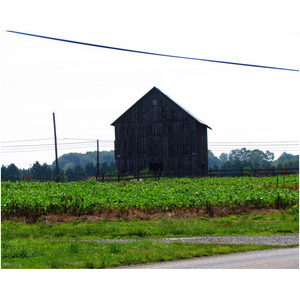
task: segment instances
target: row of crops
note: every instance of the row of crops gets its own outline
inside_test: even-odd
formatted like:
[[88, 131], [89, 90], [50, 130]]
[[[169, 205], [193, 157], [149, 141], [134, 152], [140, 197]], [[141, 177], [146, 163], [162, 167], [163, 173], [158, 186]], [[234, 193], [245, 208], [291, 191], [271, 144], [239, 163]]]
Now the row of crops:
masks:
[[250, 177], [228, 178], [201, 178], [197, 179], [183, 178], [162, 179], [158, 181], [151, 180], [113, 183], [103, 183], [94, 181], [61, 183], [49, 182], [1, 182], [1, 212], [10, 215], [37, 216], [47, 214], [61, 214], [66, 213], [76, 215], [111, 209], [126, 209], [133, 208], [145, 210], [157, 209], [162, 210], [181, 208], [196, 208], [203, 209], [208, 205], [220, 207], [234, 207], [238, 206], [260, 208], [268, 208], [277, 207], [286, 208], [299, 204], [299, 175], [286, 175], [288, 176], [254, 178]]

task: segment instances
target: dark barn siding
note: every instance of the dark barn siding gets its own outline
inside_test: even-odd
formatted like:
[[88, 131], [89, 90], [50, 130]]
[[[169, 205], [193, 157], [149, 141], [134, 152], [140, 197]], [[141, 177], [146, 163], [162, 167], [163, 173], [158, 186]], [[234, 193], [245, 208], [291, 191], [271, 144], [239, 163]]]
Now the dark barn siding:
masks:
[[122, 115], [112, 124], [115, 128], [115, 150], [117, 169], [122, 173], [132, 173], [146, 169], [177, 172], [181, 170], [184, 171], [194, 171], [207, 170], [207, 125], [203, 123], [191, 115], [158, 89], [154, 87]]

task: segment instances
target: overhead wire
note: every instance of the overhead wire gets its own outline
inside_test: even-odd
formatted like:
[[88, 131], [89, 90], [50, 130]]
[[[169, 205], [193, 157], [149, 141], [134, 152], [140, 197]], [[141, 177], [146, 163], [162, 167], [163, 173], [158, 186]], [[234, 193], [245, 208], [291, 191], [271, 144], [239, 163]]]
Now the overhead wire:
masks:
[[43, 138], [41, 139], [37, 139], [25, 140], [11, 141], [5, 141], [0, 143], [13, 143], [24, 142], [37, 141], [46, 140], [50, 140], [54, 138]]
[[[230, 151], [236, 148], [255, 148], [261, 150], [268, 150], [272, 152], [284, 151], [299, 151], [299, 141], [244, 141], [238, 142], [234, 141], [230, 142], [208, 142], [208, 148], [212, 151]], [[15, 143], [22, 142], [32, 142], [45, 140], [49, 140], [51, 138], [46, 138], [44, 139], [23, 140], [17, 141], [3, 141], [1, 147], [2, 153], [15, 153], [43, 151], [53, 151], [54, 147], [54, 144], [23, 144], [15, 145]], [[67, 138], [60, 138], [59, 141], [69, 141], [73, 140], [77, 142], [58, 142], [58, 150], [68, 150], [79, 149], [96, 148], [96, 139]], [[114, 140], [98, 140], [102, 148], [114, 148]], [[9, 143], [13, 143], [13, 145], [6, 145]]]
[[191, 60], [195, 60], [200, 61], [217, 63], [234, 65], [250, 67], [262, 68], [278, 70], [293, 71], [299, 72], [299, 70], [286, 68], [268, 66], [251, 64], [232, 62], [216, 60], [207, 59], [191, 57], [174, 55], [158, 53], [130, 49], [108, 46], [102, 45], [83, 42], [64, 39], [33, 34], [15, 31], [7, 30], [7, 32], [12, 33], [24, 35], [34, 37], [52, 40], [57, 41], [70, 43], [87, 46], [97, 47], [112, 50], [123, 51], [133, 53], [141, 54], [158, 56], [172, 58]]
[[[251, 64], [214, 60], [199, 58], [158, 53], [121, 48], [109, 46], [88, 43], [64, 39], [33, 34], [8, 30], [7, 32], [46, 39], [82, 45], [102, 48], [112, 50], [123, 51], [133, 53], [151, 55], [172, 58], [184, 59], [218, 63], [251, 67], [272, 69], [277, 70], [293, 71], [300, 72], [296, 69], [292, 69]], [[299, 150], [299, 141], [278, 141], [274, 142], [208, 142], [209, 149], [216, 151], [226, 151], [231, 150], [235, 147], [259, 147], [261, 150], [266, 149], [270, 151], [292, 151]], [[3, 150], [2, 153], [18, 153], [25, 152], [48, 151], [53, 151], [55, 145], [51, 144], [40, 144], [28, 145], [20, 145], [0, 146]], [[84, 140], [88, 142], [58, 143], [58, 149], [60, 150], [83, 149], [96, 147], [94, 139], [64, 138], [58, 140]], [[41, 139], [26, 140], [14, 141], [9, 141], [1, 142], [1, 144], [41, 141], [46, 140], [52, 140], [52, 138], [45, 138]], [[105, 148], [112, 148], [114, 144], [114, 140], [100, 140], [101, 146]]]
[[[45, 143], [39, 144], [29, 144], [31, 143], [15, 145], [15, 143], [42, 141], [43, 140], [52, 140], [52, 138], [46, 138], [44, 139], [21, 140], [19, 141], [5, 141], [0, 143], [6, 145], [1, 145], [1, 151], [4, 155], [4, 153], [20, 153], [27, 152], [48, 151], [54, 151], [54, 144]], [[91, 139], [69, 138], [60, 138], [59, 141], [70, 140], [76, 140], [76, 142], [58, 142], [58, 149], [61, 150], [83, 149], [92, 148], [96, 148], [96, 139]], [[107, 140], [99, 140], [102, 148], [112, 148], [114, 143], [113, 141]], [[14, 145], [8, 145], [9, 143]]]

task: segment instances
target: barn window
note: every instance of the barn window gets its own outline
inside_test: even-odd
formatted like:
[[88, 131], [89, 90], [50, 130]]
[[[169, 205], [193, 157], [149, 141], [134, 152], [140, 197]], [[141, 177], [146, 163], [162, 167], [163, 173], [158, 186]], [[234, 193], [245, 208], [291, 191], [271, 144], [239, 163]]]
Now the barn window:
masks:
[[155, 106], [157, 105], [157, 99], [153, 99], [152, 102], [154, 107]]

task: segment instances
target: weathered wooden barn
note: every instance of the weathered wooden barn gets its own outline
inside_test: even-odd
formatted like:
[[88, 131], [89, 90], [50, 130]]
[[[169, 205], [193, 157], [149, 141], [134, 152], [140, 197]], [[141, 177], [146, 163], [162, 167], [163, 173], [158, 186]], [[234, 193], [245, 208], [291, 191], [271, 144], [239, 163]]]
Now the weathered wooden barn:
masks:
[[194, 172], [207, 171], [208, 161], [207, 128], [211, 128], [194, 116], [157, 88], [154, 87], [126, 111], [117, 119], [111, 125], [115, 127], [115, 154], [117, 170], [122, 173], [136, 173], [139, 171], [147, 169], [154, 171], [171, 172]]

